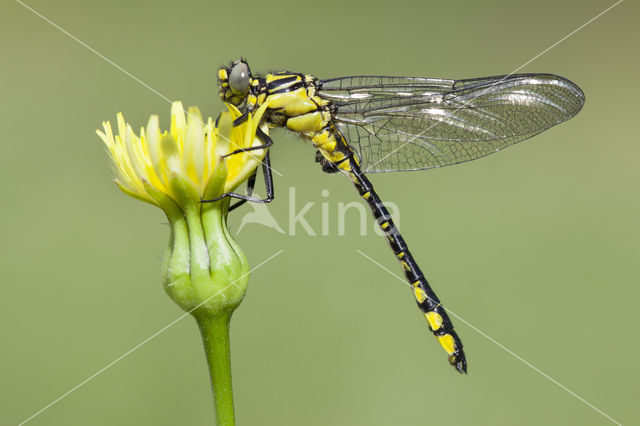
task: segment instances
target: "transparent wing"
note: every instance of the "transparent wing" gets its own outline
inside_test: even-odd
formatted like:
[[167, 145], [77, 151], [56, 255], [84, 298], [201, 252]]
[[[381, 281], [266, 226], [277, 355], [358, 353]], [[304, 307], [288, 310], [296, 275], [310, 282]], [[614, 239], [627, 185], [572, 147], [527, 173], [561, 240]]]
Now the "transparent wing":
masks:
[[418, 170], [445, 166], [479, 158], [531, 137], [574, 116], [582, 108], [585, 98], [580, 88], [569, 80], [550, 74], [521, 74], [462, 80], [454, 80], [400, 77], [360, 76], [323, 80], [317, 94], [337, 106], [336, 124], [359, 155], [363, 170], [373, 172]]

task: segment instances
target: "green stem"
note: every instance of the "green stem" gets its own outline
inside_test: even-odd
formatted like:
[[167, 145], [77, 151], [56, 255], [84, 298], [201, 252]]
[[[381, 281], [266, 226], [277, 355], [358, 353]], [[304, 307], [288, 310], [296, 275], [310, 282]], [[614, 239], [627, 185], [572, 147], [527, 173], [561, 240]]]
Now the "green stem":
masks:
[[231, 314], [230, 312], [214, 317], [205, 315], [195, 316], [200, 329], [209, 368], [214, 402], [217, 426], [233, 426], [235, 423], [232, 386], [230, 359], [229, 325]]

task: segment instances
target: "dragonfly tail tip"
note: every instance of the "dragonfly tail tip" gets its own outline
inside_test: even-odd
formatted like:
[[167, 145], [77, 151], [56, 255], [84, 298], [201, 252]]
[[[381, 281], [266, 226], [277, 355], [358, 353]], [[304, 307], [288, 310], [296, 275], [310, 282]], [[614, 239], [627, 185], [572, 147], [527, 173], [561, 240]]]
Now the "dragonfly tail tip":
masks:
[[463, 374], [467, 374], [467, 364], [465, 355], [461, 350], [459, 353], [454, 355], [450, 357], [450, 362], [456, 369], [459, 373]]

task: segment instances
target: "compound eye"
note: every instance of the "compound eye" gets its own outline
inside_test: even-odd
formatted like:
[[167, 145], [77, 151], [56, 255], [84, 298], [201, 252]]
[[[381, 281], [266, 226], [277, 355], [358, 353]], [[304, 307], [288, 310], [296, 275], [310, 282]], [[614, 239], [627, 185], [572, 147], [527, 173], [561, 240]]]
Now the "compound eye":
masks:
[[246, 92], [249, 86], [250, 79], [249, 68], [247, 64], [243, 62], [239, 62], [233, 66], [229, 76], [229, 85], [231, 89], [234, 93], [239, 94]]

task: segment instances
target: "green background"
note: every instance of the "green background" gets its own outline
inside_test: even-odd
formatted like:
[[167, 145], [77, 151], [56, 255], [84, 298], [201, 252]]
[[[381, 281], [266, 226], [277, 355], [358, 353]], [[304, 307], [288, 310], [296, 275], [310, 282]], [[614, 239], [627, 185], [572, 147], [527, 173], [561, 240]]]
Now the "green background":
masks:
[[[399, 205], [402, 232], [444, 304], [463, 319], [620, 422], [628, 425], [638, 421], [638, 321], [640, 242], [640, 181], [638, 131], [638, 5], [628, 0], [520, 70], [561, 74], [579, 84], [588, 98], [582, 113], [567, 123], [489, 158], [440, 170], [371, 176], [383, 199]], [[119, 110], [137, 128], [154, 112], [168, 125], [169, 103], [17, 3], [6, 0], [0, 8], [2, 153], [1, 168], [0, 424], [18, 424], [179, 317], [183, 313], [164, 295], [158, 274], [169, 234], [161, 211], [127, 197], [115, 187], [103, 145], [94, 132], [103, 120], [113, 120]], [[453, 318], [469, 356], [469, 376], [456, 374], [429, 332], [404, 284], [355, 251], [360, 250], [395, 273], [401, 273], [384, 240], [372, 232], [360, 237], [357, 214], [347, 218], [347, 236], [336, 235], [337, 203], [358, 200], [348, 180], [321, 173], [308, 142], [277, 130], [272, 154], [277, 197], [269, 211], [286, 230], [290, 187], [296, 187], [296, 207], [315, 201], [306, 219], [319, 230], [322, 202], [328, 203], [331, 230], [328, 236], [286, 235], [256, 224], [247, 224], [237, 238], [254, 267], [281, 249], [281, 254], [252, 273], [248, 295], [232, 321], [232, 348], [238, 424], [242, 425], [604, 425], [613, 423], [461, 321]], [[611, 5], [613, 1], [418, 1], [368, 2], [58, 1], [30, 0], [30, 6], [168, 98], [199, 106], [207, 116], [223, 110], [215, 89], [216, 69], [243, 54], [256, 72], [288, 68], [325, 78], [363, 73], [459, 78], [510, 73]], [[212, 425], [211, 396], [201, 343], [193, 319], [184, 318], [30, 421], [34, 425]], [[244, 212], [230, 217], [236, 230]]]

